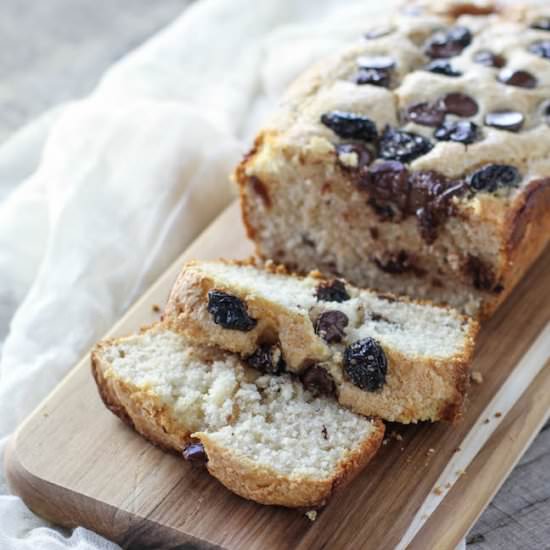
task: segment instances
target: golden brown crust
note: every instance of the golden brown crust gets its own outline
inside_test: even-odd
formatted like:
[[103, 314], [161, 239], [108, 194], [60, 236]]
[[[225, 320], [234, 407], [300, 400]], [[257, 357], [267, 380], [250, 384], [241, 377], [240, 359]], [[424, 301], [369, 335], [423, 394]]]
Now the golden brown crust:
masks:
[[101, 398], [106, 406], [110, 411], [156, 446], [166, 451], [180, 453], [191, 438], [191, 434], [182, 427], [172, 416], [165, 405], [153, 394], [126, 383], [109, 373], [109, 365], [102, 360], [101, 355], [104, 348], [113, 344], [114, 340], [99, 342], [91, 354], [92, 373]]
[[190, 433], [177, 421], [169, 408], [154, 394], [125, 382], [111, 372], [109, 364], [101, 358], [103, 350], [117, 341], [109, 340], [98, 344], [91, 354], [92, 373], [103, 401], [110, 411], [152, 443], [164, 450], [180, 454], [188, 442], [199, 440], [203, 443], [208, 457], [207, 470], [230, 490], [245, 498], [264, 504], [284, 506], [294, 508], [323, 506], [336, 488], [347, 483], [363, 469], [379, 448], [384, 434], [384, 424], [379, 420], [373, 420], [374, 431], [340, 463], [331, 477], [324, 479], [282, 476], [273, 469], [259, 465], [218, 444], [214, 438], [203, 432]]
[[[330, 360], [331, 350], [315, 333], [310, 319], [257, 294], [249, 294], [242, 289], [233, 287], [201, 270], [201, 262], [192, 261], [184, 265], [172, 290], [166, 307], [164, 320], [175, 331], [181, 333], [197, 344], [220, 347], [245, 357], [252, 354], [262, 343], [278, 343], [283, 351], [287, 367], [292, 372], [300, 372], [305, 366]], [[387, 420], [407, 423], [425, 420], [457, 421], [461, 417], [469, 379], [468, 372], [479, 327], [475, 321], [460, 315], [449, 308], [439, 307], [458, 318], [466, 328], [464, 348], [451, 359], [426, 358], [410, 358], [393, 349], [385, 348], [388, 365], [388, 376], [383, 390], [379, 392], [365, 392], [342, 377], [341, 368], [331, 367], [330, 372], [336, 384], [339, 403], [359, 414], [367, 416], [379, 416]], [[208, 292], [212, 287], [236, 296], [246, 303], [249, 315], [258, 321], [253, 330], [246, 332], [225, 329], [215, 324], [207, 310]], [[223, 265], [252, 266], [276, 274], [295, 277], [272, 262], [263, 266], [253, 261], [242, 262], [222, 261]], [[418, 302], [386, 295], [385, 299], [409, 304]]]
[[248, 206], [249, 203], [246, 199], [246, 189], [248, 178], [246, 174], [246, 169], [248, 165], [262, 147], [265, 141], [268, 137], [267, 133], [261, 132], [256, 138], [252, 147], [243, 157], [241, 161], [234, 170], [233, 179], [238, 186], [240, 199], [242, 220], [245, 227], [246, 233], [249, 239], [255, 240], [256, 235], [256, 231], [249, 219]]
[[501, 266], [500, 279], [502, 291], [496, 294], [489, 295], [483, 304], [479, 316], [480, 320], [487, 320], [505, 300], [524, 275], [550, 242], [550, 178], [540, 178], [530, 182], [525, 186], [514, 200], [511, 206], [505, 213], [501, 236], [502, 245], [501, 252]]
[[207, 465], [208, 471], [230, 490], [243, 497], [264, 504], [285, 506], [295, 508], [315, 508], [324, 506], [335, 489], [348, 483], [363, 470], [381, 445], [384, 433], [384, 424], [379, 420], [375, 420], [375, 430], [371, 436], [363, 441], [361, 446], [355, 449], [338, 465], [334, 474], [327, 479], [319, 479], [303, 477], [295, 478], [278, 474], [274, 469], [258, 465], [251, 461], [239, 456], [228, 449], [217, 444], [215, 439], [204, 433], [198, 432], [193, 435], [203, 443], [209, 459]]

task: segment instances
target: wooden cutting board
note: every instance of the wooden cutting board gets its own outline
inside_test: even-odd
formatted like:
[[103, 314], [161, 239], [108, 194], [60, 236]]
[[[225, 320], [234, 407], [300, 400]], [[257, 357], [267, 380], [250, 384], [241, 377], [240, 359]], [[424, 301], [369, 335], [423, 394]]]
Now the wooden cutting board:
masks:
[[[233, 495], [204, 471], [195, 469], [176, 456], [165, 454], [139, 437], [104, 408], [97, 394], [86, 356], [20, 428], [11, 440], [6, 460], [6, 472], [11, 488], [38, 514], [66, 527], [84, 525], [127, 547], [152, 548], [188, 548], [188, 543], [204, 548], [252, 549], [327, 548], [395, 548], [442, 472], [499, 388], [524, 357], [549, 358], [550, 342], [540, 336], [548, 326], [550, 315], [550, 250], [546, 251], [500, 311], [481, 331], [473, 369], [483, 374], [483, 383], [472, 385], [465, 421], [456, 426], [444, 424], [409, 426], [388, 426], [388, 433], [395, 432], [361, 476], [347, 489], [336, 494], [314, 524], [296, 511], [258, 505]], [[498, 424], [495, 432], [412, 542], [413, 548], [453, 548], [471, 527], [545, 420], [550, 408], [550, 364], [546, 364], [508, 414], [487, 419]], [[183, 261], [191, 258], [244, 257], [253, 252], [243, 233], [236, 204], [224, 212], [194, 243], [112, 330], [111, 335], [124, 335], [158, 318], [158, 305], [162, 305]]]

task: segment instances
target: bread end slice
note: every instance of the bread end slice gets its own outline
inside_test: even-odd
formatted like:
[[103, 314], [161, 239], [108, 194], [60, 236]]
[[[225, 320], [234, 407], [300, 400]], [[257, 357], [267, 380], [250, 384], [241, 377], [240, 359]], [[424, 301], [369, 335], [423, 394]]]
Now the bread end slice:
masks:
[[310, 509], [323, 506], [335, 488], [348, 482], [364, 468], [380, 446], [384, 432], [383, 422], [356, 415], [338, 405], [333, 399], [313, 396], [289, 375], [265, 376], [245, 367], [235, 356], [210, 349], [190, 346], [182, 336], [159, 324], [131, 337], [103, 341], [92, 351], [92, 371], [101, 397], [108, 409], [155, 445], [180, 455], [191, 442], [201, 442], [208, 458], [206, 465], [209, 472], [230, 490], [243, 497], [264, 504]]

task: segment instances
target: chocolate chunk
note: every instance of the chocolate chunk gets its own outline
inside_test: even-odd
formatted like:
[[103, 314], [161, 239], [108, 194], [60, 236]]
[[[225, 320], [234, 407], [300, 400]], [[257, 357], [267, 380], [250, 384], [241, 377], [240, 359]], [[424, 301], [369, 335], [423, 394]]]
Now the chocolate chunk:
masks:
[[375, 56], [371, 57], [363, 56], [357, 59], [359, 70], [355, 78], [355, 82], [360, 85], [369, 84], [384, 87], [390, 87], [391, 71], [395, 66], [395, 61], [392, 57], [386, 56]]
[[526, 88], [530, 89], [535, 88], [537, 84], [537, 80], [535, 76], [530, 73], [526, 71], [520, 70], [513, 70], [508, 68], [504, 68], [499, 74], [498, 79], [501, 83], [518, 87]]
[[264, 183], [256, 176], [253, 175], [249, 177], [249, 181], [255, 193], [259, 196], [265, 207], [269, 209], [272, 205], [271, 198], [269, 194], [268, 190]]
[[522, 113], [514, 111], [495, 111], [487, 114], [484, 119], [485, 125], [497, 128], [498, 129], [516, 132], [520, 130], [524, 122], [524, 117]]
[[461, 53], [463, 49], [471, 43], [472, 39], [471, 33], [466, 27], [456, 26], [448, 29], [435, 32], [427, 41], [424, 50], [427, 55], [432, 58], [447, 58], [455, 56]]
[[495, 277], [492, 269], [476, 256], [468, 255], [468, 258], [466, 262], [465, 269], [466, 274], [470, 276], [474, 287], [479, 290], [486, 291], [491, 291], [496, 284]]
[[452, 141], [464, 144], [472, 144], [478, 137], [478, 126], [474, 123], [470, 121], [445, 121], [440, 127], [435, 130], [434, 135], [435, 138], [441, 141]]
[[336, 393], [336, 389], [334, 381], [331, 375], [322, 367], [318, 365], [313, 365], [305, 370], [300, 376], [300, 378], [306, 390], [310, 391], [313, 395], [324, 395], [331, 396]]
[[336, 279], [335, 280], [324, 282], [319, 285], [316, 292], [317, 301], [336, 302], [340, 303], [350, 299], [350, 296], [347, 291], [344, 282]]
[[370, 57], [366, 56], [362, 56], [357, 59], [357, 63], [360, 68], [370, 69], [389, 70], [395, 67], [396, 64], [395, 59], [389, 56], [374, 56]]
[[462, 76], [462, 72], [456, 70], [452, 67], [451, 63], [445, 60], [441, 59], [435, 59], [423, 68], [428, 71], [437, 74], [444, 75], [450, 77], [458, 77]]
[[473, 173], [469, 180], [469, 186], [476, 191], [494, 192], [501, 188], [505, 188], [518, 187], [521, 177], [518, 169], [513, 166], [507, 165], [493, 164], [484, 167]]
[[373, 197], [369, 197], [367, 203], [374, 211], [378, 217], [380, 221], [386, 221], [393, 220], [396, 213], [394, 209], [391, 205], [385, 204], [378, 201]]
[[502, 68], [506, 63], [506, 59], [501, 55], [493, 52], [489, 50], [480, 50], [474, 54], [473, 59], [474, 62], [488, 67]]
[[227, 329], [243, 331], [250, 331], [256, 326], [257, 321], [248, 315], [246, 305], [240, 298], [218, 290], [212, 290], [208, 292], [208, 304], [207, 309], [212, 316], [215, 323]]
[[429, 245], [436, 240], [439, 228], [450, 216], [454, 214], [453, 197], [462, 195], [466, 189], [464, 182], [460, 181], [450, 180], [440, 173], [433, 171], [420, 171], [411, 173], [410, 179], [411, 187], [411, 193], [409, 199], [409, 211], [416, 216], [421, 236]]
[[[404, 164], [396, 161], [378, 161], [369, 167], [369, 171], [360, 181], [360, 186], [369, 193], [368, 203], [382, 221], [395, 220], [396, 216], [400, 215], [401, 219], [414, 214], [418, 220], [421, 234], [427, 242], [433, 242], [437, 236], [437, 228], [444, 223], [449, 216], [455, 214], [452, 202], [453, 197], [462, 195], [467, 189], [466, 184], [459, 180], [451, 180], [436, 171], [423, 171], [409, 172]], [[420, 275], [422, 269], [418, 268], [416, 272]]]
[[356, 84], [361, 85], [371, 85], [388, 88], [390, 85], [390, 73], [386, 70], [361, 68], [357, 73], [354, 80]]
[[322, 313], [317, 320], [315, 324], [315, 333], [325, 340], [328, 343], [337, 343], [341, 342], [345, 334], [345, 328], [348, 324], [349, 321], [347, 316], [343, 312], [336, 310], [331, 310]]
[[443, 175], [435, 171], [418, 171], [410, 173], [409, 181], [411, 186], [408, 207], [409, 213], [414, 214], [418, 209], [427, 205], [437, 199], [443, 196], [446, 191], [453, 188], [456, 183], [450, 180]]
[[375, 123], [368, 117], [354, 113], [339, 111], [332, 111], [321, 116], [321, 122], [340, 137], [345, 138], [356, 139], [369, 142], [377, 139], [377, 132]]
[[401, 162], [410, 162], [419, 157], [429, 152], [433, 146], [429, 140], [417, 134], [394, 129], [387, 125], [379, 141], [379, 156], [384, 159], [389, 160], [395, 160]]
[[279, 346], [275, 345], [262, 344], [255, 350], [253, 354], [247, 357], [245, 361], [247, 365], [258, 370], [263, 373], [275, 375], [280, 375], [286, 371], [286, 364], [284, 360]]
[[441, 224], [441, 222], [437, 210], [431, 208], [428, 205], [418, 209], [416, 214], [420, 235], [427, 244], [432, 244], [437, 239], [438, 233], [438, 228]]
[[195, 465], [204, 466], [208, 461], [208, 457], [205, 451], [203, 444], [199, 442], [189, 443], [183, 450], [182, 454], [184, 459], [190, 462]]
[[421, 102], [411, 105], [406, 112], [406, 116], [409, 121], [422, 125], [433, 127], [437, 127], [443, 123], [445, 115], [445, 111], [438, 105], [434, 105], [427, 102]]
[[375, 264], [383, 271], [388, 273], [395, 274], [411, 273], [419, 277], [420, 277], [426, 274], [425, 270], [415, 265], [414, 260], [406, 251], [400, 250], [397, 254], [391, 255], [388, 260], [383, 261], [377, 258], [374, 259]]
[[405, 210], [407, 198], [409, 192], [408, 175], [408, 171], [403, 163], [396, 161], [378, 161], [371, 166], [367, 178], [361, 179], [361, 186], [367, 190], [374, 201], [378, 204], [391, 202], [397, 206], [400, 210]]
[[531, 26], [530, 24], [530, 28], [538, 30], [549, 31], [550, 31], [550, 17], [541, 17], [532, 22]]
[[301, 242], [306, 246], [313, 248], [315, 248], [315, 242], [306, 234], [302, 234], [301, 237]]
[[370, 319], [375, 322], [382, 322], [390, 324], [395, 324], [394, 322], [389, 320], [388, 318], [383, 315], [379, 314], [375, 312], [370, 312], [369, 315]]
[[344, 373], [349, 378], [352, 383], [361, 389], [372, 392], [380, 389], [385, 385], [387, 370], [387, 358], [380, 344], [374, 338], [368, 337], [353, 343], [347, 347], [344, 353]]
[[458, 92], [454, 92], [448, 94], [441, 98], [438, 102], [439, 107], [444, 111], [448, 113], [463, 117], [467, 117], [474, 116], [478, 111], [478, 106], [475, 100], [469, 96]]
[[[359, 171], [366, 167], [371, 161], [373, 156], [371, 152], [365, 145], [358, 143], [342, 143], [337, 145], [336, 146], [336, 154], [340, 166], [346, 170], [353, 171]], [[356, 162], [350, 160], [350, 156], [353, 156], [356, 160]]]
[[542, 58], [546, 59], [550, 59], [550, 41], [545, 40], [543, 41], [539, 41], [535, 42], [528, 47], [528, 51]]

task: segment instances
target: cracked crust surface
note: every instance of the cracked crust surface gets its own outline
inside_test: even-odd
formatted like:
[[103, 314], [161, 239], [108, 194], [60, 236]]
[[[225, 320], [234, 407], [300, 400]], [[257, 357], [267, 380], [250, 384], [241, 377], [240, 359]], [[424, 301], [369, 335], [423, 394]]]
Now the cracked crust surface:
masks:
[[[283, 268], [270, 262], [263, 267], [255, 262], [189, 262], [183, 268], [172, 290], [164, 314], [164, 321], [194, 342], [217, 347], [248, 357], [262, 344], [267, 342], [279, 345], [289, 371], [301, 373], [313, 364], [320, 364], [329, 372], [336, 385], [339, 402], [357, 413], [369, 416], [378, 416], [386, 420], [406, 423], [430, 420], [456, 421], [461, 417], [468, 385], [468, 374], [478, 327], [476, 323], [447, 308], [436, 307], [346, 286], [353, 299], [342, 304], [316, 302], [314, 297], [317, 286], [327, 281], [317, 272], [305, 278], [291, 275]], [[354, 329], [348, 332], [348, 343], [370, 334], [380, 341], [388, 362], [388, 372], [385, 385], [380, 391], [370, 392], [362, 390], [350, 382], [342, 371], [343, 345], [330, 346], [314, 332], [314, 320], [322, 311], [336, 308], [343, 311], [353, 320], [357, 314]], [[424, 353], [415, 352], [414, 341], [398, 347], [386, 322], [407, 322], [411, 328], [417, 319], [434, 317], [441, 320], [442, 325], [437, 337], [438, 341], [455, 338], [456, 346], [443, 351], [444, 343], [436, 344]], [[208, 292], [214, 289], [223, 291], [242, 300], [250, 316], [258, 322], [250, 331], [228, 330], [216, 324], [208, 310]], [[267, 289], [283, 284], [287, 303], [276, 298]], [[417, 334], [410, 334], [410, 339], [415, 340], [426, 326], [433, 332], [433, 325], [419, 325]], [[377, 323], [370, 319], [371, 315], [388, 317]], [[266, 279], [261, 288], [254, 283], [261, 279]], [[437, 341], [432, 332], [425, 337]]]
[[[489, 317], [550, 241], [550, 161], [548, 156], [550, 129], [546, 112], [550, 86], [550, 60], [528, 51], [535, 42], [550, 41], [550, 31], [529, 28], [540, 17], [550, 17], [549, 8], [496, 10], [490, 1], [484, 5], [458, 2], [427, 2], [428, 8], [416, 15], [398, 15], [388, 22], [389, 33], [371, 40], [361, 39], [355, 46], [316, 65], [291, 87], [279, 110], [256, 139], [254, 146], [234, 173], [240, 189], [243, 218], [250, 238], [254, 240], [259, 254], [304, 273], [316, 268], [330, 275], [343, 276], [355, 284], [450, 304], [473, 316]], [[357, 141], [341, 138], [319, 121], [323, 114], [337, 110], [368, 116], [381, 132], [387, 124], [429, 138], [434, 148], [406, 164], [411, 173], [434, 171], [448, 178], [467, 178], [488, 164], [510, 164], [520, 172], [519, 186], [494, 193], [480, 192], [453, 198], [454, 213], [438, 230], [437, 238], [430, 244], [423, 239], [414, 215], [397, 221], [381, 220], [369, 205], [369, 192], [359, 186], [348, 168], [342, 167], [336, 149], [342, 143]], [[437, 141], [433, 137], [434, 128], [405, 120], [403, 112], [420, 101], [434, 104], [449, 93], [465, 94], [476, 101], [478, 112], [465, 118], [447, 114], [447, 119], [473, 121], [480, 127], [480, 139], [468, 145], [451, 141]], [[462, 75], [451, 77], [423, 70], [430, 59], [425, 53], [425, 43], [435, 31], [455, 26], [467, 27], [472, 33], [472, 43], [447, 60]], [[395, 62], [389, 87], [355, 84], [358, 62], [363, 57], [390, 56]], [[486, 114], [505, 110], [517, 112], [523, 116], [523, 125], [517, 133], [485, 125]], [[498, 80], [503, 70], [527, 70], [538, 80], [534, 89], [504, 84]], [[504, 67], [490, 67], [474, 61], [475, 54], [486, 49], [505, 58]], [[398, 256], [407, 258], [397, 270], [392, 269]]]

